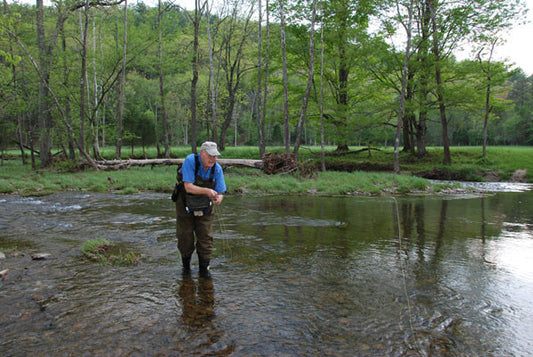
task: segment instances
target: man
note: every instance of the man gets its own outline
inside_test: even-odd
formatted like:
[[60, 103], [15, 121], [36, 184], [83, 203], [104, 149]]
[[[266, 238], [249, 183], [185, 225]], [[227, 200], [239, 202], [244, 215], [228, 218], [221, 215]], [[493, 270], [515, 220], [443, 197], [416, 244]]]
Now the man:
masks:
[[179, 196], [176, 202], [178, 248], [181, 254], [184, 274], [190, 274], [190, 269], [191, 256], [196, 248], [199, 260], [199, 272], [201, 277], [210, 278], [209, 266], [213, 245], [212, 222], [214, 218], [213, 210], [215, 205], [219, 205], [222, 201], [226, 188], [222, 167], [216, 161], [220, 154], [217, 148], [217, 143], [206, 141], [201, 146], [200, 154], [191, 154], [186, 157], [181, 169], [181, 180], [178, 172], [178, 181], [183, 182], [184, 191]]

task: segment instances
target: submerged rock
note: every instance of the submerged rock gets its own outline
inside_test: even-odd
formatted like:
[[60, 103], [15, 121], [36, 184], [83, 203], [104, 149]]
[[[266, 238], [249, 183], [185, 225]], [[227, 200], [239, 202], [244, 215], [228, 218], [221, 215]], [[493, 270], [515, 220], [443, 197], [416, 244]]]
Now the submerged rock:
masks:
[[36, 253], [31, 255], [32, 260], [44, 260], [49, 258], [50, 256], [51, 258], [51, 254], [47, 253]]
[[9, 272], [9, 269], [5, 269], [5, 270], [0, 271], [0, 278], [1, 280], [5, 280], [5, 278]]

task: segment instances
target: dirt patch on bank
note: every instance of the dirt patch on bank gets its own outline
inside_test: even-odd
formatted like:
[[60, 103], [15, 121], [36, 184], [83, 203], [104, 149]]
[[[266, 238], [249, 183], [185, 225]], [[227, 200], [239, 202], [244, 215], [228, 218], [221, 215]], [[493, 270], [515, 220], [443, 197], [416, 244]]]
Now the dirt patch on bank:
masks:
[[527, 174], [527, 170], [523, 169], [519, 169], [515, 171], [512, 176], [512, 182], [527, 182], [526, 176]]

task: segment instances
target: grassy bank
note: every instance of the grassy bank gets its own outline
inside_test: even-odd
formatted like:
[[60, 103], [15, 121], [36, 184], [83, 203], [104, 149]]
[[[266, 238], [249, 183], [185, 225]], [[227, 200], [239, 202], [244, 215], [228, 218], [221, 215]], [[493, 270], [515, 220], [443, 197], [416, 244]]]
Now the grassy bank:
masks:
[[[528, 182], [532, 182], [533, 162], [533, 148], [499, 147], [489, 148], [487, 158], [481, 158], [481, 148], [453, 148], [452, 155], [453, 165], [446, 167], [440, 164], [442, 160], [442, 150], [438, 148], [430, 149], [429, 155], [424, 160], [417, 160], [403, 153], [401, 159], [402, 175], [392, 174], [392, 149], [371, 150], [370, 157], [368, 151], [355, 151], [362, 148], [351, 148], [352, 152], [339, 155], [333, 154], [333, 148], [328, 148], [326, 159], [327, 172], [317, 172], [311, 176], [302, 176], [298, 174], [268, 175], [257, 169], [231, 167], [225, 170], [228, 189], [229, 193], [246, 194], [302, 194], [339, 195], [380, 194], [418, 192], [435, 192], [447, 187], [442, 185], [433, 186], [425, 179], [411, 175], [434, 172], [446, 172], [459, 179], [483, 180], [490, 175], [491, 180], [509, 180], [517, 169], [528, 170], [523, 179]], [[0, 171], [0, 193], [8, 193], [24, 195], [43, 195], [66, 190], [97, 192], [113, 192], [125, 194], [146, 191], [170, 193], [176, 176], [176, 166], [134, 167], [127, 170], [113, 171], [97, 171], [89, 170], [74, 172], [67, 172], [65, 163], [58, 164], [56, 168], [33, 170], [29, 164], [23, 166], [19, 157], [4, 161]], [[223, 152], [223, 158], [259, 158], [258, 149], [253, 147], [232, 147]], [[320, 161], [320, 148], [302, 148], [299, 160], [307, 165], [318, 165]], [[184, 147], [172, 149], [172, 156], [182, 158], [189, 153], [189, 149]], [[146, 152], [146, 157], [156, 157], [155, 148]], [[106, 157], [113, 158], [113, 151], [110, 149], [103, 152]], [[134, 152], [134, 157], [143, 157], [143, 152], [139, 149]], [[268, 152], [282, 152], [283, 148], [269, 148]]]
[[[126, 194], [147, 191], [171, 193], [176, 175], [176, 166], [134, 167], [127, 170], [113, 171], [95, 171], [89, 170], [74, 173], [45, 170], [33, 171], [29, 165], [24, 166], [19, 163], [11, 160], [5, 163], [0, 178], [0, 193], [11, 193], [25, 196], [38, 195], [45, 195], [60, 191], [112, 192]], [[323, 172], [317, 173], [312, 177], [301, 177], [297, 175], [268, 175], [257, 169], [245, 168], [227, 168], [225, 174], [229, 193], [242, 194], [311, 194], [334, 195], [359, 194], [376, 194], [385, 192], [400, 193], [432, 189], [427, 180], [407, 175], [397, 175], [385, 173], [345, 172]]]
[[[524, 182], [533, 182], [533, 147], [519, 147], [501, 146], [501, 147], [487, 147], [487, 157], [482, 157], [482, 147], [451, 147], [452, 165], [446, 166], [442, 164], [443, 158], [443, 149], [439, 147], [428, 147], [428, 153], [423, 159], [419, 159], [408, 153], [400, 152], [400, 165], [403, 174], [421, 175], [428, 174], [432, 171], [446, 175], [451, 179], [471, 181], [511, 181], [516, 170], [526, 170]], [[326, 147], [326, 165], [328, 170], [350, 172], [356, 171], [375, 172], [393, 172], [393, 147], [376, 148], [369, 151], [364, 147], [350, 147], [350, 152], [340, 153], [335, 152], [335, 146]], [[228, 147], [223, 153], [223, 158], [234, 159], [260, 159], [259, 151], [257, 147], [242, 146], [244, 147]], [[308, 166], [314, 166], [318, 172], [321, 162], [321, 154], [320, 147], [301, 147], [298, 160]], [[138, 157], [156, 158], [157, 154], [155, 148], [147, 149], [144, 153], [139, 147], [132, 152], [127, 150], [123, 151], [123, 158]], [[190, 151], [190, 147], [173, 147], [170, 153], [172, 158], [184, 158]], [[115, 159], [115, 148], [110, 148], [103, 151], [103, 156], [107, 159]], [[266, 152], [280, 153], [284, 152], [284, 147], [268, 147]]]

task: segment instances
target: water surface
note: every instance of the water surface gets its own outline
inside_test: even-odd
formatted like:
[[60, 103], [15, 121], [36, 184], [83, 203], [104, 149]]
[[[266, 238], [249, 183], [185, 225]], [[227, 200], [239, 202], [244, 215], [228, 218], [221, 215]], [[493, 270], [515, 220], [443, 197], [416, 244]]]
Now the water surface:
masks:
[[[176, 355], [288, 356], [475, 355], [529, 355], [533, 347], [533, 239], [533, 191], [422, 197], [349, 197], [337, 198], [274, 196], [260, 197], [226, 197], [214, 223], [216, 247], [212, 264], [213, 280], [198, 279], [196, 258], [192, 276], [182, 278], [175, 238], [174, 208], [167, 195], [148, 193], [127, 195], [64, 193], [38, 198], [0, 196], [0, 249], [7, 257], [0, 261], [0, 270], [9, 269], [4, 281], [0, 281], [0, 354], [14, 356], [31, 354], [84, 355], [132, 355], [145, 354]], [[127, 267], [100, 266], [84, 259], [79, 250], [84, 241], [101, 237], [142, 252], [140, 264]], [[31, 260], [31, 253], [51, 253], [49, 260]]]

